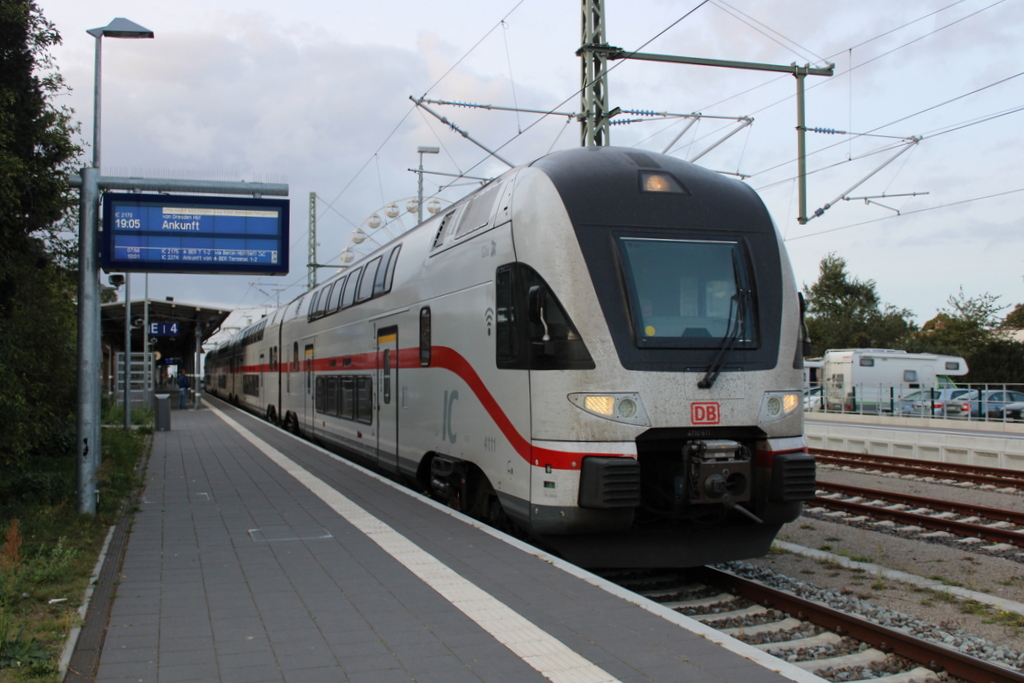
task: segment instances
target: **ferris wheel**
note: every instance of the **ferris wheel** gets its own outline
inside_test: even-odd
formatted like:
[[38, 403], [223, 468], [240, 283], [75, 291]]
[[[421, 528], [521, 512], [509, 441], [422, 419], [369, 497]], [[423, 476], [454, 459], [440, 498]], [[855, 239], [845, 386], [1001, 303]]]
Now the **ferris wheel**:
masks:
[[[417, 224], [417, 214], [420, 202], [416, 196], [392, 202], [374, 212], [353, 231], [345, 248], [340, 254], [341, 268], [345, 268], [354, 261], [372, 252], [399, 237]], [[426, 202], [424, 207], [430, 215], [436, 214], [452, 202], [437, 198], [433, 198]]]

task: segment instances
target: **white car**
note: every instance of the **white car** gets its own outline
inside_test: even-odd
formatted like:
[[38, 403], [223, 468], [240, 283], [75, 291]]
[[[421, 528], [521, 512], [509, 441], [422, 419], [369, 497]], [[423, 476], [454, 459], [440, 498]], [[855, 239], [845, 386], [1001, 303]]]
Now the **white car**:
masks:
[[805, 388], [803, 394], [804, 412], [819, 412], [824, 410], [823, 386], [814, 386], [816, 387]]

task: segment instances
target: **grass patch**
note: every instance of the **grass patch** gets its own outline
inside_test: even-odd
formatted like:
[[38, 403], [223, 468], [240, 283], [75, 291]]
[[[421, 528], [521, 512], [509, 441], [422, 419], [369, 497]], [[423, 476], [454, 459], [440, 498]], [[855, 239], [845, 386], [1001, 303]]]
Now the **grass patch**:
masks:
[[921, 601], [921, 605], [932, 605], [936, 602], [942, 602], [955, 606], [961, 613], [982, 618], [983, 623], [1004, 626], [1014, 635], [1019, 635], [1024, 632], [1024, 615], [1004, 610], [1000, 610], [993, 606], [974, 600], [959, 598], [945, 591], [940, 591], [929, 589], [924, 589], [931, 597]]
[[[32, 463], [32, 469], [24, 469], [4, 485], [0, 502], [0, 674], [0, 683], [52, 683], [60, 680], [56, 667], [71, 627], [75, 625], [87, 585], [109, 527], [118, 523], [125, 499], [139, 487], [138, 463], [149, 451], [152, 415], [133, 411], [133, 421], [140, 422], [140, 429], [104, 428], [102, 435], [102, 465], [97, 472], [99, 497], [96, 516], [78, 515], [75, 452], [57, 453]], [[112, 424], [116, 418], [107, 413], [103, 423]]]

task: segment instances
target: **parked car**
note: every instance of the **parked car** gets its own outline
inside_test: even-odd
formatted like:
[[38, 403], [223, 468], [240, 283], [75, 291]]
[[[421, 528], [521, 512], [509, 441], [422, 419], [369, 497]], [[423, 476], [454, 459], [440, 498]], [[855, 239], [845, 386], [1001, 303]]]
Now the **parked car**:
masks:
[[978, 397], [977, 390], [962, 388], [936, 389], [915, 391], [903, 396], [898, 402], [896, 409], [896, 414], [907, 416], [966, 417], [970, 415], [971, 406], [970, 401]]
[[988, 390], [982, 392], [980, 398], [976, 398], [969, 401], [971, 406], [970, 415], [976, 418], [981, 417], [999, 420], [1003, 419], [1004, 410], [1009, 404], [1018, 403], [1024, 403], [1024, 392], [1005, 390]]
[[1007, 404], [1003, 409], [1001, 417], [1006, 421], [1020, 421], [1024, 420], [1024, 402]]
[[805, 412], [819, 412], [824, 410], [823, 386], [815, 386], [803, 389], [803, 403]]

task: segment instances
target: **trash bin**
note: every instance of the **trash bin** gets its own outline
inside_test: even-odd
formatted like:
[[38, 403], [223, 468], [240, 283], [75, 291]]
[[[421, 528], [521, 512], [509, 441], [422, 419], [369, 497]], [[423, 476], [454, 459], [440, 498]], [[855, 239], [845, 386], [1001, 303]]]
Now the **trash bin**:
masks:
[[155, 394], [156, 404], [155, 427], [156, 431], [170, 431], [171, 425], [170, 394]]

